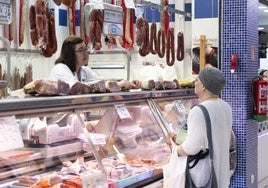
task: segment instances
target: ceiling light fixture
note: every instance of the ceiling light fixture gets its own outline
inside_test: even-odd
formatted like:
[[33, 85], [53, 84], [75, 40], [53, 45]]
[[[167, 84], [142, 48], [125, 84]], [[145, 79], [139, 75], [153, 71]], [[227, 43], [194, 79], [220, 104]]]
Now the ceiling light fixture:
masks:
[[257, 7], [260, 9], [264, 9], [268, 7], [264, 6], [261, 5]]

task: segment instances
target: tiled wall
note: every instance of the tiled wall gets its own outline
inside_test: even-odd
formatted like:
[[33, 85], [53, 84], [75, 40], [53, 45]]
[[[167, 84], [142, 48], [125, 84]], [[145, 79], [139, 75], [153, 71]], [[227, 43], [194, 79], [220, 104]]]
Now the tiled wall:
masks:
[[[238, 162], [236, 171], [232, 179], [230, 187], [238, 187], [257, 188], [257, 146], [258, 124], [255, 120], [251, 120], [252, 108], [252, 99], [251, 90], [252, 80], [256, 77], [258, 68], [258, 58], [257, 54], [258, 48], [258, 35], [257, 31], [258, 19], [258, 0], [237, 1], [231, 0], [222, 0], [221, 39], [221, 55], [222, 69], [227, 79], [227, 85], [222, 94], [223, 99], [230, 103], [232, 107], [234, 116], [233, 125], [234, 130], [237, 136]], [[233, 53], [238, 54], [239, 66], [235, 73], [230, 73], [230, 58]]]

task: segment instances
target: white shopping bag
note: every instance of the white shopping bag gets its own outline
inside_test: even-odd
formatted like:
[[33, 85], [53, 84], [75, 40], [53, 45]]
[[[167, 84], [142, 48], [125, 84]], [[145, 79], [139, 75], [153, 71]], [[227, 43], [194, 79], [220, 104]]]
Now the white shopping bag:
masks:
[[163, 168], [164, 183], [163, 188], [166, 188], [185, 187], [185, 174], [186, 168], [187, 156], [178, 156], [177, 153], [178, 145], [174, 145], [176, 144], [172, 145], [172, 151], [168, 164], [166, 164]]

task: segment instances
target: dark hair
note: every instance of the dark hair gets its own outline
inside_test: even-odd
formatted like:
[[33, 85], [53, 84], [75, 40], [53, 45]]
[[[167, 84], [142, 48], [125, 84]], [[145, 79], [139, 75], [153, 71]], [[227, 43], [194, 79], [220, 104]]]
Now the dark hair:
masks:
[[68, 36], [64, 41], [62, 45], [61, 52], [59, 57], [55, 62], [55, 64], [62, 63], [68, 66], [72, 72], [75, 72], [76, 70], [75, 50], [75, 45], [80, 43], [85, 42], [86, 44], [86, 42], [83, 38], [76, 36]]

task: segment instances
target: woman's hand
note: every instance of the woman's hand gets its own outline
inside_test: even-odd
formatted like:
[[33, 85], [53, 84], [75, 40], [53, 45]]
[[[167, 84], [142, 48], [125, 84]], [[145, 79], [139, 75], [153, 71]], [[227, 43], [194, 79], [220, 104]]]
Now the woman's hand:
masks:
[[171, 143], [172, 140], [175, 144], [176, 138], [176, 134], [175, 134], [171, 132], [169, 132], [167, 136], [167, 141], [166, 142], [168, 145], [172, 145], [172, 141]]
[[95, 128], [90, 122], [86, 122], [86, 127], [89, 133], [90, 132], [95, 132]]

